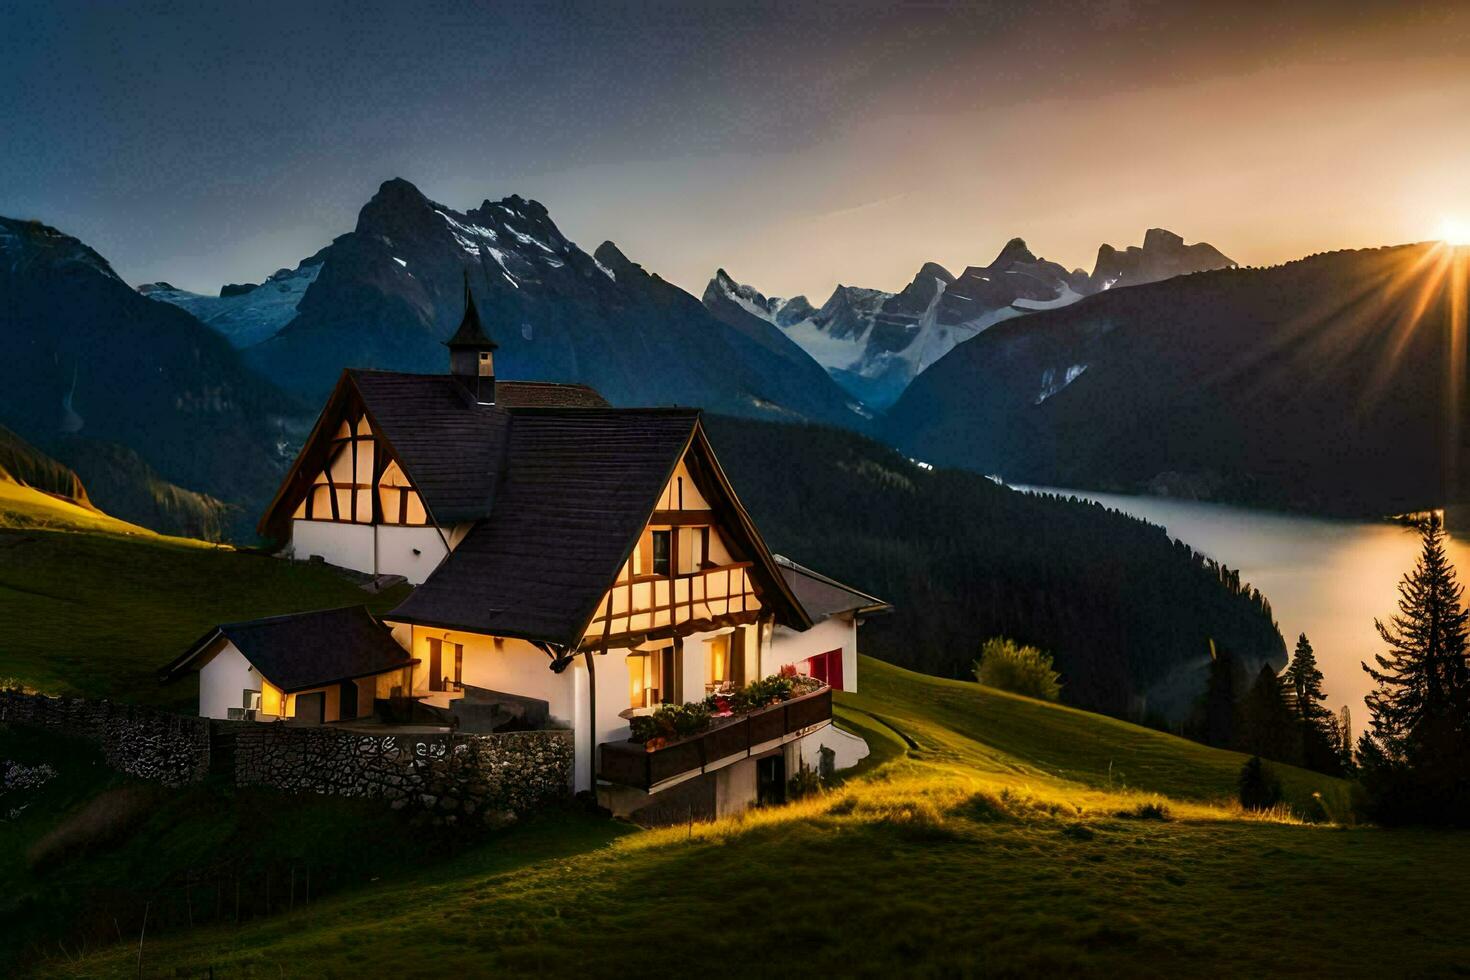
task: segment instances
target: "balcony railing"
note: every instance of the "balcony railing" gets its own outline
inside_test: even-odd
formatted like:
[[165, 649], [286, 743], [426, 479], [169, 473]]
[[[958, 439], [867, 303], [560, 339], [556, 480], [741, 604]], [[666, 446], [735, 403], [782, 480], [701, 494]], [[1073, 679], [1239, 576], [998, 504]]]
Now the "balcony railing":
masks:
[[762, 608], [749, 574], [752, 562], [735, 562], [669, 575], [642, 575], [623, 578], [613, 586], [596, 611], [586, 630], [586, 637], [595, 639], [606, 635], [618, 640], [634, 635], [673, 629], [682, 624], [746, 615], [753, 617]]
[[599, 778], [605, 781], [651, 791], [700, 773], [711, 771], [793, 739], [831, 720], [831, 688], [824, 686], [820, 690], [738, 716], [715, 720], [711, 728], [697, 735], [652, 749], [640, 743], [625, 741], [603, 743], [600, 747]]

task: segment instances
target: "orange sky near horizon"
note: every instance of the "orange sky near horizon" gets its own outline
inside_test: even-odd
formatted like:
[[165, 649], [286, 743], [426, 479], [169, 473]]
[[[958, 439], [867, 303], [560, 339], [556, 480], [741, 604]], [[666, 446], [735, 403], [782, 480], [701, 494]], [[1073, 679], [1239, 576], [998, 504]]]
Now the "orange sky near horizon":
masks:
[[[898, 290], [930, 259], [958, 274], [966, 265], [988, 263], [1011, 236], [1023, 236], [1037, 255], [1091, 271], [1099, 244], [1139, 245], [1148, 226], [1168, 227], [1190, 242], [1207, 240], [1244, 265], [1272, 265], [1322, 251], [1409, 243], [1439, 238], [1447, 221], [1470, 225], [1470, 35], [1464, 10], [1384, 7], [1349, 14], [1345, 3], [1341, 18], [1309, 19], [1296, 30], [1191, 40], [1144, 69], [1111, 65], [1126, 49], [1071, 47], [1078, 59], [1053, 66], [1046, 83], [1022, 97], [994, 90], [995, 73], [969, 77], [963, 59], [886, 90], [843, 125], [801, 149], [728, 160], [710, 157], [704, 177], [687, 159], [639, 161], [642, 179], [630, 183], [650, 189], [638, 223], [611, 231], [622, 207], [564, 200], [560, 210], [574, 237], [612, 237], [635, 259], [698, 295], [717, 265], [771, 295], [805, 294], [819, 304], [838, 282]], [[998, 74], [1028, 80], [1025, 54], [1008, 47], [999, 56], [1019, 65]], [[607, 167], [588, 169], [593, 186], [614, 176]]]

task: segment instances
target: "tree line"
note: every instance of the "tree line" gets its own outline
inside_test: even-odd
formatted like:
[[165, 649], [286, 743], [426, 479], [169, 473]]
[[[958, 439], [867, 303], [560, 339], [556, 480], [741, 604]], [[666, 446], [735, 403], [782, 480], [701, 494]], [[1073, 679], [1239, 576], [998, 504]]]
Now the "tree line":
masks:
[[[1326, 704], [1322, 673], [1307, 635], [1300, 635], [1291, 662], [1278, 674], [1267, 665], [1251, 678], [1228, 652], [1216, 651], [1206, 689], [1186, 734], [1212, 745], [1240, 750], [1256, 757], [1308, 767], [1328, 774], [1356, 777], [1361, 787], [1364, 815], [1383, 823], [1470, 824], [1470, 611], [1463, 605], [1463, 591], [1446, 551], [1446, 534], [1437, 516], [1419, 523], [1420, 551], [1416, 564], [1399, 582], [1398, 613], [1374, 624], [1386, 649], [1361, 665], [1376, 685], [1365, 701], [1369, 714], [1369, 728], [1355, 740], [1347, 707], [1335, 715]], [[1261, 782], [1259, 761], [1242, 776], [1242, 798], [1247, 782]]]
[[1232, 572], [1169, 536], [1163, 528], [1076, 497], [1013, 491], [978, 473], [922, 467], [891, 449], [854, 433], [819, 426], [772, 423], [715, 416], [705, 418], [719, 458], [771, 548], [894, 604], [893, 614], [871, 619], [862, 630], [863, 651], [916, 671], [953, 678], [970, 677], [975, 651], [990, 637], [1004, 637], [1049, 652], [1065, 682], [1061, 699], [1074, 706], [1175, 729], [1191, 708], [1212, 637], [1247, 662], [1285, 662], [1287, 651], [1266, 599]]

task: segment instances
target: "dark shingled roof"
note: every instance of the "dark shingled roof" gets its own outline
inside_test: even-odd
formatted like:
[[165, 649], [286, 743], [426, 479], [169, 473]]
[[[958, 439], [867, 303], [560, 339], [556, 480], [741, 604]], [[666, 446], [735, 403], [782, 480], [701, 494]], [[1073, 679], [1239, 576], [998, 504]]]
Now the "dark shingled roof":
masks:
[[378, 674], [408, 665], [413, 659], [392, 637], [388, 628], [374, 619], [363, 605], [336, 609], [293, 614], [221, 625], [209, 632], [163, 671], [165, 677], [177, 676], [220, 638], [229, 639], [266, 680], [288, 693]]
[[460, 627], [475, 631], [572, 644], [625, 559], [693, 435], [699, 412], [691, 409], [549, 410], [516, 411], [510, 433], [507, 474], [491, 518], [476, 525], [431, 577], [391, 614], [390, 618]]
[[329, 424], [344, 403], [359, 400], [418, 491], [437, 524], [444, 526], [481, 519], [492, 511], [495, 490], [502, 468], [510, 411], [530, 407], [607, 408], [609, 403], [588, 385], [506, 381], [497, 383], [497, 405], [479, 405], [463, 383], [451, 375], [427, 375], [351, 369], [345, 371], [289, 476], [259, 525], [263, 536], [283, 538], [290, 518], [286, 507], [293, 507], [314, 469], [325, 464], [322, 424]]
[[805, 567], [783, 556], [775, 555], [775, 559], [783, 576], [812, 620], [818, 622], [845, 612], [859, 612], [869, 614], [892, 611], [892, 606], [882, 600]]
[[447, 525], [474, 520], [490, 513], [503, 464], [510, 413], [477, 403], [459, 380], [451, 376], [426, 376], [355, 370], [349, 372], [374, 427], [390, 447], [439, 525]]

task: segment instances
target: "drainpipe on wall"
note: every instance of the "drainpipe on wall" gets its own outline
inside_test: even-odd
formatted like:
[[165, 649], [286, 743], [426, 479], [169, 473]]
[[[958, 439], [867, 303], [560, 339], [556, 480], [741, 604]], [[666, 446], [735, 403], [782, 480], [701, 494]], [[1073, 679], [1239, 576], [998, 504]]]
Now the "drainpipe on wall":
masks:
[[596, 795], [596, 751], [597, 725], [595, 663], [591, 649], [584, 651], [587, 669], [589, 689], [589, 713], [590, 717], [589, 732], [589, 791]]

